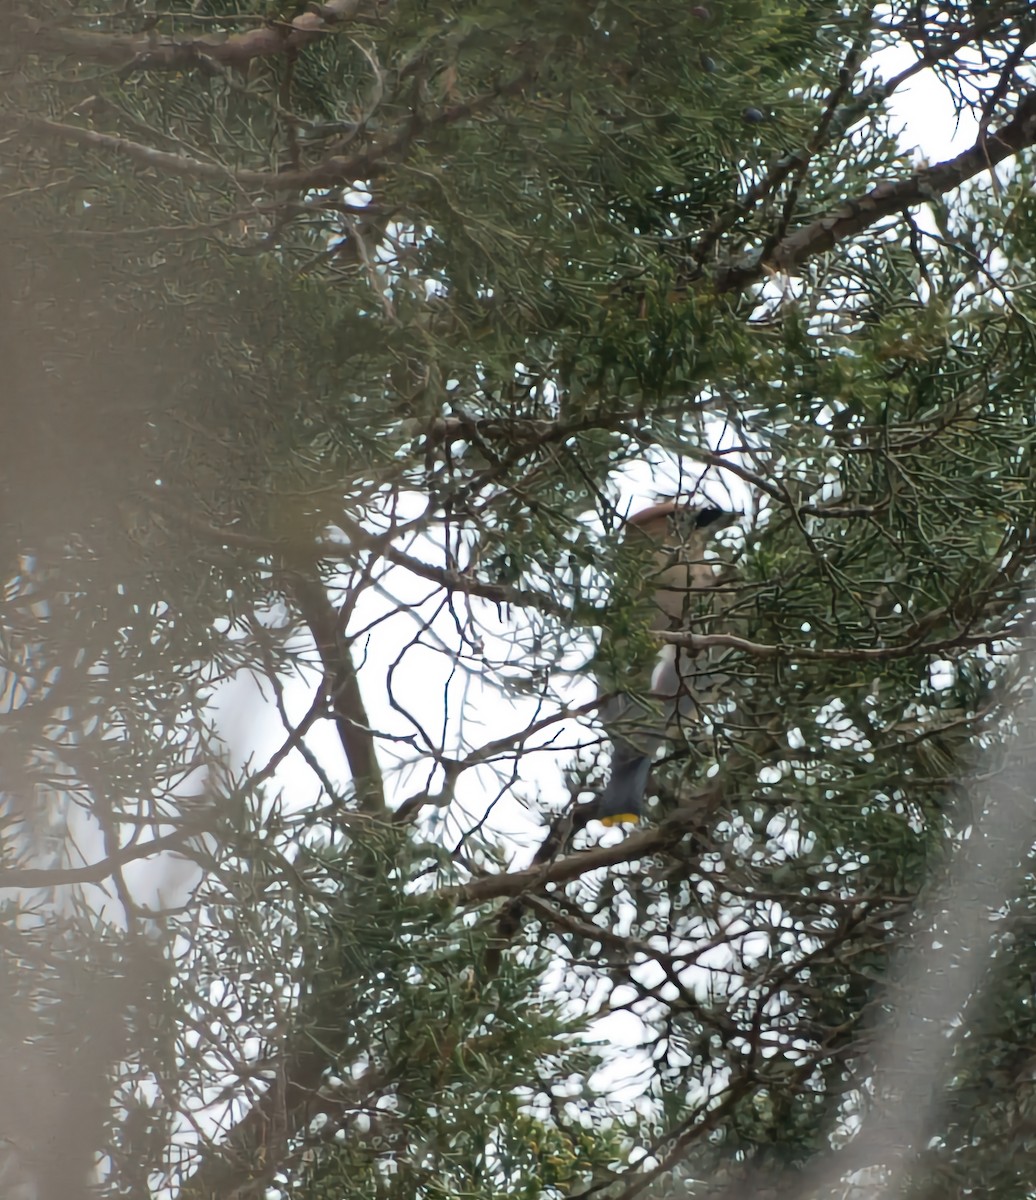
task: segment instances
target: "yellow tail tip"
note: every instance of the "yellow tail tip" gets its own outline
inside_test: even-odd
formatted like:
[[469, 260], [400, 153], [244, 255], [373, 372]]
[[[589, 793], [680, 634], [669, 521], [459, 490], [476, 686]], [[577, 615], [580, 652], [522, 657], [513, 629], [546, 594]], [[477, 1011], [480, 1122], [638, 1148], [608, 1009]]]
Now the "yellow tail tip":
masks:
[[639, 823], [641, 814], [625, 812], [612, 814], [600, 817], [601, 823], [608, 827], [626, 823], [633, 824]]

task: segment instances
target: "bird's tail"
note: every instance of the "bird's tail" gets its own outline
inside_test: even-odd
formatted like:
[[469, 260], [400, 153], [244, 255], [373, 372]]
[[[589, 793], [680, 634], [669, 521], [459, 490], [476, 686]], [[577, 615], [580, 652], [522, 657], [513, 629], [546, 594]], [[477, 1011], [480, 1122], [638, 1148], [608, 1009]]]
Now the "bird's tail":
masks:
[[637, 823], [644, 814], [644, 797], [653, 758], [627, 742], [616, 741], [614, 745], [610, 776], [599, 802], [597, 817], [602, 823], [609, 826], [625, 823]]

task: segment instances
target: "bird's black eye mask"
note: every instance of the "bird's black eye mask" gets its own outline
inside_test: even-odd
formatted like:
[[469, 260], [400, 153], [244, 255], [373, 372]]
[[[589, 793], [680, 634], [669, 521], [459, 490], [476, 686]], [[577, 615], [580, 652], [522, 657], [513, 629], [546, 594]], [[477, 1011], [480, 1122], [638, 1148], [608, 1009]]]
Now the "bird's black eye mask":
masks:
[[727, 515], [723, 510], [713, 506], [709, 506], [700, 510], [697, 516], [695, 524], [697, 528], [703, 528], [708, 527]]

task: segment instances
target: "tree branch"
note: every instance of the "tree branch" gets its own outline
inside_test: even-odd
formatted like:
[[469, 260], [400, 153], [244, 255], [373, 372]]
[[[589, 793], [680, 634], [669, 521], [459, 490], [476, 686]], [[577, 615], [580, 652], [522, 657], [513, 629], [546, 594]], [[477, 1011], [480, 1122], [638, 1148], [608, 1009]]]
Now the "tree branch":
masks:
[[850, 199], [832, 212], [784, 238], [764, 257], [748, 256], [719, 270], [714, 281], [720, 293], [741, 290], [772, 272], [794, 273], [804, 262], [868, 228], [883, 218], [928, 201], [957, 187], [1036, 142], [1036, 91], [1021, 100], [1013, 118], [993, 134], [983, 138], [954, 158], [919, 170], [903, 180], [880, 182], [860, 199]]
[[714, 808], [723, 795], [722, 783], [716, 781], [693, 796], [691, 800], [677, 808], [656, 826], [633, 833], [615, 845], [599, 847], [518, 871], [491, 875], [461, 885], [444, 888], [435, 894], [442, 899], [456, 905], [479, 904], [493, 899], [514, 898], [528, 892], [539, 891], [551, 884], [567, 883], [590, 871], [638, 859], [672, 846], [689, 830], [697, 827], [700, 823], [703, 810]]
[[241, 187], [274, 193], [297, 192], [304, 193], [313, 189], [347, 185], [358, 179], [372, 180], [404, 159], [418, 129], [423, 133], [464, 120], [490, 107], [500, 97], [522, 91], [536, 76], [529, 68], [486, 94], [440, 109], [431, 116], [415, 113], [388, 132], [387, 138], [373, 141], [363, 150], [351, 156], [331, 155], [311, 166], [282, 172], [262, 171], [203, 161], [187, 155], [162, 151], [127, 138], [41, 117], [19, 115], [14, 119], [20, 126], [46, 136], [125, 155], [144, 166], [168, 175], [235, 183]]
[[348, 762], [360, 810], [369, 814], [380, 815], [386, 813], [380, 769], [376, 758], [372, 728], [365, 708], [349, 646], [340, 636], [338, 613], [320, 580], [297, 566], [288, 569], [291, 593], [313, 637], [325, 671], [325, 685], [331, 704], [340, 740]]
[[378, 0], [330, 0], [327, 4], [311, 4], [308, 10], [288, 22], [265, 22], [261, 27], [228, 36], [215, 35], [155, 37], [154, 31], [119, 34], [49, 26], [36, 19], [27, 20], [23, 29], [14, 31], [14, 37], [34, 53], [46, 50], [73, 56], [79, 59], [114, 66], [137, 65], [142, 69], [161, 71], [181, 71], [196, 66], [205, 59], [240, 70], [256, 59], [289, 55], [350, 22], [373, 16], [382, 5]]
[[182, 850], [189, 839], [198, 835], [181, 832], [177, 832], [124, 848], [97, 862], [78, 867], [52, 868], [10, 868], [0, 869], [0, 888], [37, 888], [86, 883], [98, 883], [108, 878], [123, 865], [158, 853]]
[[909, 657], [916, 654], [938, 654], [951, 650], [978, 646], [1015, 636], [1009, 629], [974, 633], [960, 633], [930, 643], [917, 639], [895, 645], [872, 647], [837, 647], [823, 648], [759, 643], [731, 634], [700, 634], [676, 631], [659, 631], [657, 635], [661, 641], [694, 651], [717, 647], [738, 650], [753, 657], [764, 659], [784, 659], [788, 661], [887, 661]]

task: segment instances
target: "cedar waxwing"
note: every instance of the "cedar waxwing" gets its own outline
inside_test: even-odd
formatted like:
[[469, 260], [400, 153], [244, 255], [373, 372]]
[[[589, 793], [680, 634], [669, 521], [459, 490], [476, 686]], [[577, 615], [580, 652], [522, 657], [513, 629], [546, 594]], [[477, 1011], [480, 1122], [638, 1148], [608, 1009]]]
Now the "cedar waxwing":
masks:
[[[654, 756], [666, 738], [666, 729], [677, 715], [691, 720], [697, 711], [696, 696], [717, 683], [717, 676], [703, 677], [706, 656], [666, 644], [658, 656], [647, 691], [658, 703], [648, 706], [622, 691], [606, 700], [598, 713], [612, 743], [611, 772], [597, 809], [597, 818], [607, 825], [638, 821], [643, 812], [643, 800]], [[696, 618], [707, 614], [715, 608], [714, 590], [725, 580], [703, 554], [711, 536], [735, 522], [738, 516], [713, 506], [694, 507], [674, 499], [654, 505], [629, 519], [624, 537], [627, 544], [653, 554], [655, 565], [646, 582], [653, 588], [654, 608], [651, 619], [652, 630], [692, 629]]]

